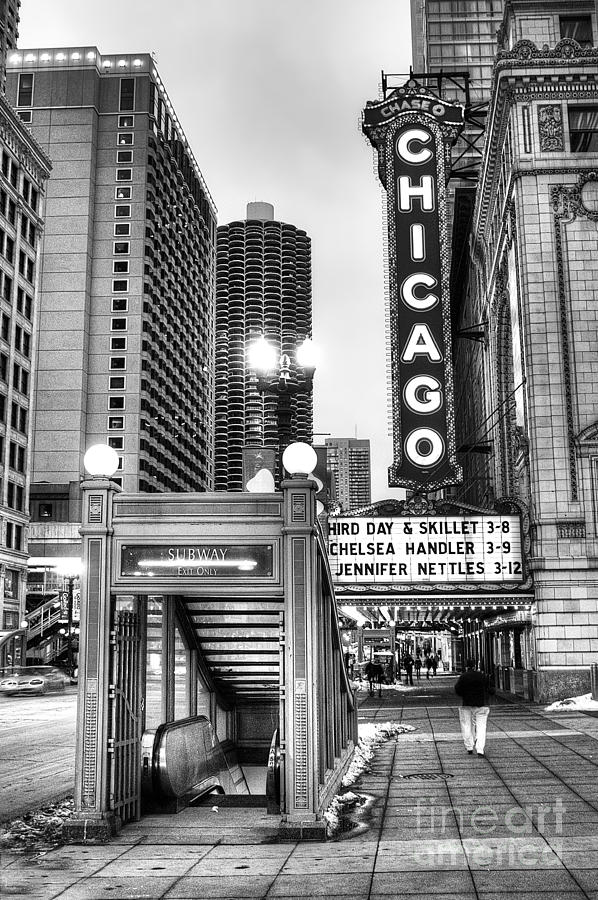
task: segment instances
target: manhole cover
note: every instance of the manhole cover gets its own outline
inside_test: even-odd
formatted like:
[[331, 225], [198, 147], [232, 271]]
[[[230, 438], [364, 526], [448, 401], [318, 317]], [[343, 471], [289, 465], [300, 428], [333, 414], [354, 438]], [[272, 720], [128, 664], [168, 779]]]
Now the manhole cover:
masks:
[[406, 773], [408, 774], [393, 776], [398, 780], [445, 780], [454, 777], [451, 773], [441, 773], [425, 772], [421, 773], [415, 772], [417, 773]]

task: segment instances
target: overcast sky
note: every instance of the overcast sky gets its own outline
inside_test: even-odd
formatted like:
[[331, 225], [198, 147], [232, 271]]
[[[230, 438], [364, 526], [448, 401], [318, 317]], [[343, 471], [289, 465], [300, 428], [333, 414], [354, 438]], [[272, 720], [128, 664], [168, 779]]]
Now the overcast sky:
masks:
[[274, 204], [276, 218], [306, 230], [312, 241], [314, 340], [322, 353], [315, 380], [315, 431], [339, 437], [369, 438], [372, 443], [372, 500], [398, 495], [387, 487], [387, 467], [393, 462], [387, 410], [385, 351], [381, 190], [374, 173], [372, 152], [359, 130], [360, 112], [366, 100], [379, 97], [380, 72], [407, 73], [411, 62], [409, 0], [169, 0], [22, 0], [19, 47], [30, 48], [94, 45], [103, 53], [154, 52], [159, 72], [217, 206], [219, 225], [245, 217], [246, 202], [260, 199]]

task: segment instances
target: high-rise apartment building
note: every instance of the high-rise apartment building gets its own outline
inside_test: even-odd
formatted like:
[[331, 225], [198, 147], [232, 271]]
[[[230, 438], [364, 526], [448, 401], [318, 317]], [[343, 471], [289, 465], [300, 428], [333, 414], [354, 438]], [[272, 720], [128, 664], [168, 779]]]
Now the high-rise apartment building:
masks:
[[76, 502], [84, 452], [94, 443], [108, 443], [119, 453], [120, 467], [116, 477], [126, 491], [205, 491], [213, 487], [213, 314], [216, 225], [214, 204], [150, 54], [108, 56], [89, 46], [76, 48], [20, 50], [8, 56], [7, 95], [54, 164], [48, 190], [36, 349], [35, 409], [33, 414], [32, 515], [34, 520], [77, 519]]
[[[293, 440], [312, 442], [312, 385], [301, 387], [302, 375], [296, 359], [297, 348], [311, 333], [311, 244], [306, 232], [293, 225], [274, 220], [274, 207], [268, 203], [248, 203], [246, 220], [233, 222], [218, 228], [217, 254], [215, 400], [215, 485], [217, 490], [242, 490], [244, 486], [243, 467], [245, 451], [249, 448], [268, 450], [277, 462], [280, 438], [281, 414], [291, 419], [286, 424]], [[262, 335], [276, 348], [277, 356], [288, 370], [287, 393], [261, 392], [257, 389], [257, 375], [248, 367], [247, 350], [249, 345]]]
[[332, 501], [338, 503], [339, 511], [345, 512], [369, 505], [371, 501], [371, 478], [370, 441], [366, 439], [346, 438], [326, 438], [325, 443], [327, 455], [327, 466], [333, 476], [332, 483], [333, 496]]

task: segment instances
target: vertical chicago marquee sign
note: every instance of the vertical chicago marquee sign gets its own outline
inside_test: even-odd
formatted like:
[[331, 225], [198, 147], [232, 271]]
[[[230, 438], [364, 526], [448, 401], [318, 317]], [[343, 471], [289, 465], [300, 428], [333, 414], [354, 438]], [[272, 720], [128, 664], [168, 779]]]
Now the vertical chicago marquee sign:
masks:
[[389, 295], [393, 432], [393, 463], [389, 469], [389, 486], [432, 491], [461, 480], [462, 472], [456, 460], [451, 352], [451, 318], [449, 288], [449, 254], [447, 232], [446, 191], [451, 147], [463, 124], [463, 106], [443, 101], [414, 81], [410, 81], [380, 102], [368, 102], [363, 114], [362, 130], [378, 152], [378, 171], [387, 194]]

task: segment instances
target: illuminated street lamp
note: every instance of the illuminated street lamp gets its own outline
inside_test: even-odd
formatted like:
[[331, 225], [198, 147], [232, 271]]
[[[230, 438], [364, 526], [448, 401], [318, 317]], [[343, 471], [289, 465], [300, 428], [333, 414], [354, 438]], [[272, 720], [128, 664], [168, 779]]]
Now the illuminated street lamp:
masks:
[[269, 393], [277, 396], [277, 423], [280, 456], [293, 439], [292, 426], [292, 411], [291, 400], [292, 396], [301, 393], [307, 393], [311, 390], [316, 366], [316, 352], [313, 342], [310, 338], [306, 338], [296, 346], [294, 354], [294, 365], [291, 356], [287, 353], [279, 353], [276, 347], [262, 335], [250, 344], [247, 349], [247, 360], [249, 368], [253, 370], [257, 376], [256, 387], [259, 392], [264, 394]]

